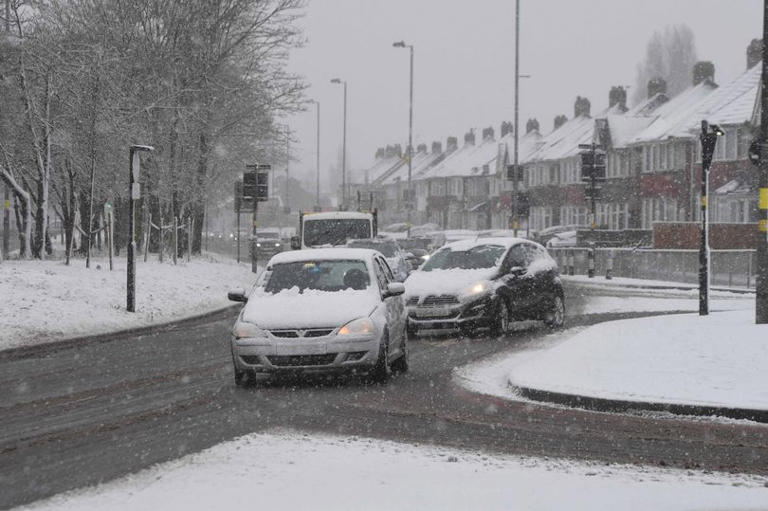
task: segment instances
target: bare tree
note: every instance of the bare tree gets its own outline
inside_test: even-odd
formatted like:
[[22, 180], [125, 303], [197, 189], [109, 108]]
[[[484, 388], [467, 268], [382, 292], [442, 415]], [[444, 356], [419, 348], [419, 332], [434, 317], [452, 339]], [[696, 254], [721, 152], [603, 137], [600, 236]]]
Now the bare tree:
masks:
[[636, 104], [645, 98], [648, 82], [655, 78], [663, 78], [667, 84], [667, 91], [670, 96], [676, 95], [691, 85], [691, 73], [697, 57], [694, 34], [690, 28], [684, 24], [666, 27], [662, 30], [655, 31], [647, 44], [645, 59], [637, 66], [637, 73], [636, 86], [633, 93], [633, 99]]

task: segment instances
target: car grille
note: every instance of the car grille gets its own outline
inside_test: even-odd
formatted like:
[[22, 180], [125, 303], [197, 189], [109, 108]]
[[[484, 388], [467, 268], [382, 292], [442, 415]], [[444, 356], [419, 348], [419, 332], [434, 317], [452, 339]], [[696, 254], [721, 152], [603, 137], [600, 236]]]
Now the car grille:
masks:
[[419, 297], [417, 296], [412, 296], [406, 301], [406, 305], [410, 306], [414, 306], [418, 304]]
[[270, 333], [274, 336], [280, 338], [308, 338], [323, 337], [329, 335], [333, 332], [334, 328], [323, 328], [321, 329], [299, 329], [301, 330], [291, 329], [271, 330]]
[[302, 355], [280, 356], [269, 356], [268, 359], [272, 365], [279, 367], [319, 366], [332, 364], [337, 356], [336, 354], [323, 354], [321, 355]]
[[445, 305], [458, 304], [459, 302], [458, 297], [451, 295], [444, 295], [436, 296], [432, 295], [426, 297], [421, 304], [421, 306], [430, 306]]

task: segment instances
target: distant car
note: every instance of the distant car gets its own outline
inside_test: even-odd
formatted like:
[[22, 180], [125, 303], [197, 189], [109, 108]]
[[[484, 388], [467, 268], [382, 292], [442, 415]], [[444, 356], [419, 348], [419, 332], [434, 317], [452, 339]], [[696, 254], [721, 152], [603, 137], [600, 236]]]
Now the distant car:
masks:
[[281, 252], [286, 248], [280, 232], [280, 228], [264, 228], [256, 232], [253, 246], [258, 260], [264, 261], [270, 258], [274, 255]]
[[406, 316], [403, 295], [404, 285], [395, 281], [383, 257], [376, 250], [332, 248], [282, 252], [271, 259], [255, 288], [246, 297], [245, 290], [230, 291], [229, 300], [246, 302], [232, 330], [231, 343], [236, 385], [242, 386], [254, 382], [254, 376], [260, 373], [345, 371], [370, 373], [376, 381], [387, 381], [393, 371], [406, 371], [408, 367]]
[[536, 243], [518, 238], [480, 238], [450, 243], [434, 253], [420, 270], [413, 272], [406, 281], [406, 302], [408, 309], [410, 332], [419, 335], [429, 335], [458, 332], [467, 333], [479, 330], [489, 330], [493, 336], [506, 333], [512, 320], [542, 320], [551, 328], [563, 326], [565, 310], [564, 294], [556, 264], [544, 247]]
[[577, 247], [577, 231], [567, 231], [559, 233], [554, 235], [547, 241], [546, 246], [549, 248]]
[[428, 251], [423, 249], [414, 248], [406, 252], [406, 259], [409, 264], [413, 270], [417, 269], [422, 265], [428, 260], [430, 256]]
[[373, 239], [365, 239], [349, 240], [346, 245], [351, 248], [362, 248], [376, 250], [380, 252], [385, 258], [397, 281], [402, 282], [407, 278], [412, 268], [406, 260], [406, 253], [401, 249], [396, 241], [388, 238], [377, 237]]

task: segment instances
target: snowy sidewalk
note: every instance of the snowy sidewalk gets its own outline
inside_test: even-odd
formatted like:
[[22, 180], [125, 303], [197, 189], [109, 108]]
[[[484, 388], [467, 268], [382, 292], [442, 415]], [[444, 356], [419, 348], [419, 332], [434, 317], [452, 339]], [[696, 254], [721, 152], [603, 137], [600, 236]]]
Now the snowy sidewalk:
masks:
[[28, 510], [177, 510], [247, 509], [388, 510], [433, 509], [620, 510], [737, 509], [756, 509], [765, 504], [768, 494], [763, 477], [682, 470], [647, 468], [499, 455], [362, 438], [277, 432], [248, 435], [98, 486], [69, 492], [23, 507]]
[[[623, 277], [614, 277], [611, 279], [606, 279], [604, 275], [598, 275], [593, 278], [583, 275], [567, 275], [563, 273], [561, 277], [564, 281], [604, 288], [614, 288], [665, 291], [682, 292], [698, 294], [698, 284], [671, 281], [642, 279]], [[755, 291], [754, 288], [750, 288], [734, 286], [735, 287], [713, 286], [709, 289], [713, 296], [727, 296], [735, 294], [743, 294], [754, 295]]]
[[174, 265], [170, 263], [137, 262], [137, 313], [126, 312], [126, 263], [124, 258], [116, 259], [114, 271], [109, 271], [105, 260], [92, 260], [91, 269], [86, 269], [83, 260], [74, 260], [69, 267], [60, 261], [4, 261], [0, 266], [0, 350], [51, 342], [74, 337], [107, 333], [120, 330], [157, 325], [214, 311], [232, 305], [227, 299], [227, 290], [237, 287], [247, 288], [256, 280], [248, 265], [241, 265], [207, 256]]
[[768, 325], [754, 325], [754, 307], [749, 310], [721, 312], [702, 317], [694, 314], [657, 317], [608, 322], [589, 327], [544, 350], [516, 354], [506, 360], [509, 384], [531, 398], [566, 402], [568, 396], [587, 403], [593, 401], [598, 408], [602, 400], [609, 405], [637, 403], [640, 409], [656, 404], [652, 409], [697, 413], [696, 408], [743, 418], [747, 416], [729, 414], [727, 410], [758, 410], [768, 417], [768, 373], [765, 369], [765, 362], [768, 358]]

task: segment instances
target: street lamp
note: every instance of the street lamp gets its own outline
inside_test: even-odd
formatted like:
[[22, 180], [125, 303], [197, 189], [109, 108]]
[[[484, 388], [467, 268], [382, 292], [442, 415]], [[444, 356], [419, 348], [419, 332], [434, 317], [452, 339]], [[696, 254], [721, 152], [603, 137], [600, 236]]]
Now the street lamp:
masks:
[[410, 52], [410, 67], [409, 90], [409, 125], [408, 148], [408, 170], [407, 193], [406, 203], [407, 219], [407, 236], [410, 237], [411, 223], [411, 212], [413, 200], [412, 181], [412, 159], [413, 153], [412, 138], [413, 116], [413, 83], [414, 61], [414, 49], [413, 45], [408, 45], [403, 41], [393, 43], [393, 47], [400, 48], [408, 48]]
[[131, 145], [129, 149], [129, 206], [128, 225], [129, 241], [127, 249], [127, 312], [135, 312], [135, 277], [136, 273], [135, 258], [136, 247], [135, 236], [135, 201], [140, 198], [140, 187], [139, 183], [140, 163], [140, 153], [145, 151], [150, 152], [154, 150], [153, 146], [141, 145]]
[[716, 125], [710, 125], [706, 120], [702, 120], [700, 139], [702, 147], [701, 197], [701, 228], [699, 262], [699, 314], [703, 316], [709, 313], [708, 297], [709, 289], [709, 249], [707, 237], [708, 225], [708, 210], [707, 206], [708, 194], [708, 175], [718, 137], [724, 135], [723, 129]]
[[312, 100], [310, 101], [316, 105], [316, 200], [315, 211], [319, 212], [321, 208], [320, 205], [320, 102], [317, 100]]
[[347, 82], [338, 78], [333, 78], [330, 83], [339, 84], [343, 84], [344, 90], [343, 117], [343, 137], [342, 160], [342, 199], [340, 207], [341, 211], [346, 209], [347, 196], [346, 181], [346, 148], [347, 114]]

